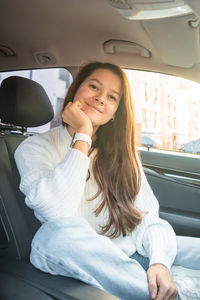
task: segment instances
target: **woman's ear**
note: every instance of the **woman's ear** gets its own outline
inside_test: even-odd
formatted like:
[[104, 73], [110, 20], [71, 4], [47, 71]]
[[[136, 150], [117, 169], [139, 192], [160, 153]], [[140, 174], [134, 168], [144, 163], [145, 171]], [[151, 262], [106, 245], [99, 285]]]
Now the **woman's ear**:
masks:
[[114, 121], [115, 119], [116, 112], [115, 112], [112, 118]]

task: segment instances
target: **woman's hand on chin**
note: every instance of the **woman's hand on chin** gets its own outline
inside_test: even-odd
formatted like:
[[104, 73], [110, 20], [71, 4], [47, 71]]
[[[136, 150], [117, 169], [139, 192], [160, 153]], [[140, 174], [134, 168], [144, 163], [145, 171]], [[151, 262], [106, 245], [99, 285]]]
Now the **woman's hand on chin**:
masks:
[[84, 133], [92, 137], [93, 132], [93, 128], [92, 123], [90, 119], [81, 109], [83, 105], [82, 104], [78, 99], [77, 101], [73, 102], [69, 102], [66, 106], [62, 114], [62, 118], [64, 122], [65, 123], [72, 127], [76, 132], [79, 132]]
[[156, 264], [152, 264], [149, 268], [147, 272], [148, 279], [149, 283], [149, 287], [151, 296], [152, 299], [159, 300], [176, 300], [177, 298], [178, 292], [176, 287], [173, 281], [169, 271], [164, 265], [158, 263]]

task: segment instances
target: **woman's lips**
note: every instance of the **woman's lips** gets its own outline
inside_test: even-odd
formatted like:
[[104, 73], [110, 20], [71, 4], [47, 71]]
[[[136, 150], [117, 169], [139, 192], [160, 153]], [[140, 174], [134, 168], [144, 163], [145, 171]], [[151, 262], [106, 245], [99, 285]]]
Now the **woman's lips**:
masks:
[[88, 103], [85, 104], [88, 105], [88, 106], [96, 111], [100, 112], [101, 113], [103, 112], [97, 107]]

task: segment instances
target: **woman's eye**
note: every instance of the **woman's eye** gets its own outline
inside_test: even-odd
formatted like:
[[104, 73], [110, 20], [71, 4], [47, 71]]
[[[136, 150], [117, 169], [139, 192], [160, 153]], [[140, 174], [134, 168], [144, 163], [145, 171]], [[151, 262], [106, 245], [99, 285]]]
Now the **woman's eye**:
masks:
[[95, 90], [97, 90], [98, 89], [96, 85], [92, 84], [90, 84], [90, 87]]
[[112, 95], [109, 95], [109, 98], [112, 100], [117, 101], [117, 98]]

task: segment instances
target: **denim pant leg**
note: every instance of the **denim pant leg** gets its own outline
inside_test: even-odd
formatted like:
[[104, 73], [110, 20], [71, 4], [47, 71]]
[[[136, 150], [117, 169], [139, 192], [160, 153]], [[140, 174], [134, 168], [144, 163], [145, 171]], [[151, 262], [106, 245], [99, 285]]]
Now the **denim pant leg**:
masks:
[[137, 252], [135, 252], [130, 258], [135, 260], [143, 267], [145, 271], [147, 271], [149, 267], [149, 258], [147, 257], [145, 257], [141, 255]]
[[200, 270], [200, 238], [189, 237], [183, 236], [177, 236], [177, 255], [174, 262], [175, 265], [179, 265], [183, 267], [198, 270]]
[[150, 299], [147, 276], [145, 271], [138, 262], [130, 258], [107, 237], [97, 234], [91, 227], [84, 218], [78, 217], [72, 217], [44, 223], [37, 232], [32, 242], [31, 258], [31, 263], [37, 268], [45, 272], [76, 278], [96, 287], [103, 289], [121, 299], [126, 300], [143, 300]]
[[[196, 270], [200, 270], [200, 238], [189, 237], [185, 236], [177, 236], [177, 254], [174, 261], [173, 265], [179, 265], [183, 267]], [[149, 266], [149, 258], [143, 256], [136, 252], [136, 253], [130, 257], [138, 261], [146, 271], [148, 271], [147, 270]]]

